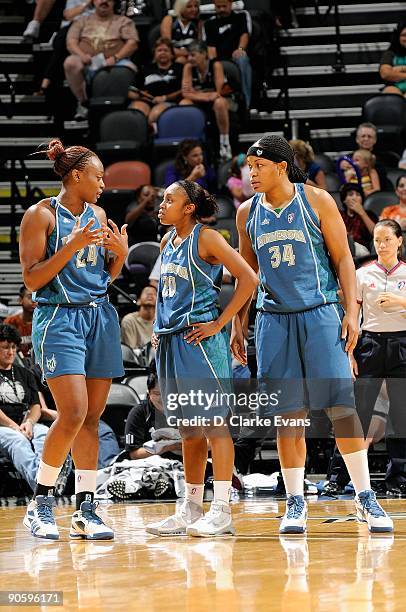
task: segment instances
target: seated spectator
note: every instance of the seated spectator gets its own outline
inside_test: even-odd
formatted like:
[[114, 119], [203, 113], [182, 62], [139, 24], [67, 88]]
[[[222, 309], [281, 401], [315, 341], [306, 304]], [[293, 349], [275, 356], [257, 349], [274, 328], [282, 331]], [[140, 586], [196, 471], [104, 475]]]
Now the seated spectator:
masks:
[[247, 49], [252, 28], [251, 17], [247, 11], [242, 11], [236, 12], [232, 10], [232, 0], [214, 0], [216, 15], [207, 20], [204, 25], [204, 39], [207, 43], [209, 56], [209, 59], [228, 60], [234, 61], [239, 67], [241, 74], [241, 85], [247, 108], [250, 108], [252, 83], [252, 71], [249, 59], [247, 53]]
[[379, 177], [381, 189], [391, 189], [391, 185], [388, 181], [385, 167], [376, 157], [374, 153], [374, 148], [377, 142], [377, 128], [372, 122], [366, 122], [360, 124], [357, 128], [355, 138], [358, 149], [366, 150], [373, 154], [374, 158], [374, 165]]
[[88, 16], [94, 12], [93, 0], [67, 0], [63, 14], [64, 19], [61, 24], [60, 30], [55, 35], [52, 42], [53, 52], [51, 57], [45, 69], [40, 87], [34, 95], [45, 95], [46, 91], [51, 85], [55, 86], [62, 83], [64, 79], [64, 75], [63, 64], [68, 54], [66, 46], [66, 38], [70, 27], [72, 23], [81, 17]]
[[10, 325], [16, 328], [21, 338], [21, 342], [19, 347], [21, 352], [24, 357], [28, 357], [32, 348], [32, 341], [31, 337], [32, 331], [32, 317], [36, 306], [36, 302], [32, 300], [32, 293], [23, 284], [19, 291], [19, 302], [22, 307], [22, 311], [8, 317], [4, 320], [4, 324]]
[[39, 38], [40, 29], [41, 25], [45, 20], [51, 11], [55, 3], [55, 0], [36, 0], [36, 4], [32, 20], [28, 24], [23, 34], [24, 42], [29, 43], [33, 42]]
[[1, 324], [0, 329], [0, 453], [8, 457], [16, 469], [27, 482], [34, 492], [36, 481], [36, 475], [39, 464], [46, 435], [48, 431], [47, 427], [38, 423], [41, 413], [41, 408], [37, 385], [33, 374], [27, 369], [14, 363], [17, 351], [21, 343], [21, 338], [17, 330], [9, 325]]
[[363, 205], [365, 197], [361, 188], [356, 184], [348, 183], [341, 186], [340, 191], [340, 197], [344, 210], [340, 211], [348, 233], [353, 238], [354, 242], [362, 245], [369, 249], [371, 243], [374, 227], [377, 221], [376, 215], [369, 211], [365, 211]]
[[135, 65], [129, 60], [138, 47], [139, 37], [133, 21], [127, 17], [114, 14], [114, 0], [93, 0], [95, 10], [94, 14], [82, 17], [75, 21], [68, 31], [66, 44], [70, 54], [64, 62], [64, 67], [67, 81], [78, 103], [75, 119], [82, 119], [87, 117], [87, 110], [85, 106], [87, 102], [86, 81], [89, 81], [97, 70], [104, 66], [126, 66], [136, 71]]
[[204, 164], [204, 157], [202, 145], [199, 141], [191, 139], [186, 139], [179, 143], [175, 159], [174, 165], [167, 168], [165, 174], [165, 187], [179, 180], [190, 180], [199, 184], [210, 192], [216, 191], [216, 175], [214, 170], [209, 166]]
[[404, 21], [398, 25], [393, 34], [389, 48], [382, 55], [380, 63], [380, 77], [384, 80], [386, 85], [382, 93], [391, 93], [406, 96], [406, 22]]
[[229, 101], [222, 94], [225, 80], [223, 67], [220, 61], [209, 59], [207, 47], [202, 41], [190, 44], [188, 62], [183, 68], [182, 89], [183, 100], [179, 104], [184, 105], [194, 104], [206, 111], [213, 110], [220, 136], [220, 158], [224, 160], [231, 159], [232, 155], [229, 137]]
[[401, 170], [402, 169], [406, 170], [406, 148], [403, 152], [402, 157], [399, 162], [398, 166]]
[[174, 17], [169, 14], [164, 17], [161, 23], [160, 30], [161, 37], [171, 40], [174, 48], [175, 60], [178, 63], [185, 64], [188, 57], [188, 47], [193, 41], [201, 39], [202, 29], [202, 23], [199, 19], [200, 4], [200, 0], [176, 0], [172, 10]]
[[233, 197], [234, 205], [236, 209], [247, 199], [251, 197], [252, 193], [245, 193], [242, 175], [242, 169], [246, 164], [247, 166], [246, 157], [243, 153], [241, 153], [233, 158], [230, 170], [231, 175], [227, 181], [227, 186], [230, 192]]
[[326, 185], [325, 173], [315, 161], [315, 155], [313, 149], [310, 144], [302, 140], [294, 139], [289, 142], [295, 154], [295, 164], [308, 175], [307, 184], [324, 189], [328, 188]]
[[382, 211], [380, 216], [380, 220], [385, 219], [392, 219], [398, 222], [401, 227], [404, 233], [406, 230], [406, 174], [398, 178], [396, 182], [395, 192], [399, 199], [399, 203], [385, 207]]
[[372, 193], [380, 190], [380, 183], [378, 174], [374, 167], [374, 157], [372, 153], [364, 149], [357, 149], [352, 156], [352, 160], [343, 159], [340, 164], [340, 169], [344, 177], [345, 183], [350, 183], [359, 184], [366, 197]]
[[121, 322], [121, 342], [127, 345], [134, 349], [143, 347], [151, 341], [153, 326], [155, 315], [157, 295], [156, 287], [148, 286], [143, 289], [137, 302], [138, 310], [130, 313], [124, 316]]
[[[148, 451], [143, 445], [152, 439], [151, 433], [159, 429], [166, 428], [168, 433], [177, 431], [172, 428], [169, 428], [163, 413], [162, 399], [158, 382], [155, 360], [152, 360], [149, 367], [149, 374], [147, 382], [147, 388], [148, 390], [146, 399], [141, 401], [140, 404], [132, 408], [128, 415], [125, 426], [125, 449], [128, 454], [130, 459], [143, 459], [151, 456], [151, 454], [158, 454], [165, 458], [172, 459], [174, 458], [179, 460], [179, 455], [172, 455], [176, 451], [180, 452], [182, 445], [180, 440], [174, 441], [168, 439], [168, 443], [160, 443], [155, 453]], [[162, 432], [164, 437], [166, 432]]]
[[130, 106], [139, 110], [145, 114], [150, 124], [155, 124], [159, 116], [165, 109], [179, 101], [181, 97], [182, 79], [182, 66], [174, 61], [174, 51], [170, 39], [158, 38], [154, 46], [153, 57], [153, 62], [144, 72], [142, 76], [142, 83], [136, 92], [130, 90], [129, 96], [133, 101]]
[[128, 225], [127, 229], [129, 244], [130, 246], [139, 242], [150, 241], [157, 242], [159, 223], [157, 215], [156, 204], [157, 193], [155, 187], [148, 185], [142, 185], [136, 192], [136, 197], [135, 202], [128, 206], [125, 221]]

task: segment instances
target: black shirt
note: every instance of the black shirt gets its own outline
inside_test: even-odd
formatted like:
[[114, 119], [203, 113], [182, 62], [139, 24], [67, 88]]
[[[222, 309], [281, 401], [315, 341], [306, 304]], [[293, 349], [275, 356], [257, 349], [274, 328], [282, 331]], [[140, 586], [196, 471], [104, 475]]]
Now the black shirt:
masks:
[[172, 42], [175, 48], [188, 47], [193, 41], [198, 40], [199, 35], [198, 28], [198, 21], [193, 21], [189, 22], [186, 27], [183, 27], [182, 24], [178, 18], [172, 20]]
[[168, 427], [165, 417], [157, 412], [148, 397], [131, 409], [128, 415], [125, 426], [125, 450], [128, 452], [141, 448], [144, 443], [151, 440], [151, 429], [155, 427], [156, 419], [156, 415], [159, 417], [158, 420], [157, 428]]
[[183, 67], [178, 63], [174, 63], [167, 69], [160, 69], [157, 64], [153, 62], [145, 71], [143, 75], [143, 85], [141, 85], [141, 89], [145, 90], [154, 97], [167, 95], [175, 92], [181, 90]]
[[239, 46], [240, 37], [246, 33], [250, 34], [251, 28], [251, 19], [247, 11], [233, 12], [227, 17], [221, 18], [214, 16], [207, 20], [204, 26], [205, 37], [207, 45], [216, 48], [218, 59], [228, 60], [232, 58], [232, 54]]
[[197, 91], [215, 91], [216, 89], [214, 77], [214, 65], [217, 60], [209, 60], [208, 65], [208, 70], [206, 74], [202, 80], [197, 67], [193, 67], [191, 72], [193, 89]]
[[19, 424], [23, 421], [24, 412], [31, 406], [40, 403], [36, 381], [32, 373], [28, 369], [14, 364], [11, 370], [0, 370], [0, 409], [11, 419]]

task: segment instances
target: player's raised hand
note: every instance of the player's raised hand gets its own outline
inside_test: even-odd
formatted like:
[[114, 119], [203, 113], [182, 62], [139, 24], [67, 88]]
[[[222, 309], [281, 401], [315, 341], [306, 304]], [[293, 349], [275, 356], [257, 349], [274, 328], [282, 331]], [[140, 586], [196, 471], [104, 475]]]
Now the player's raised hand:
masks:
[[76, 250], [79, 250], [91, 244], [98, 244], [103, 237], [103, 229], [99, 227], [94, 230], [91, 229], [94, 223], [94, 219], [90, 219], [86, 225], [82, 227], [80, 225], [80, 219], [77, 219], [71, 233], [68, 237], [66, 244], [70, 244], [70, 245], [75, 247]]
[[128, 253], [128, 237], [126, 229], [128, 224], [123, 225], [120, 231], [116, 224], [110, 218], [108, 222], [111, 227], [109, 227], [103, 223], [102, 226], [104, 233], [105, 231], [104, 246], [107, 248], [118, 257], [122, 259], [125, 259]]

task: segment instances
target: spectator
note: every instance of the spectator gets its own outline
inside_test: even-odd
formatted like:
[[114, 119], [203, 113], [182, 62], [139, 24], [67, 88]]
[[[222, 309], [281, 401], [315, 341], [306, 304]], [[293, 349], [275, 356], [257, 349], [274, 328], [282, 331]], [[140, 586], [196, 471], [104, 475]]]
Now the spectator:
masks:
[[399, 203], [385, 207], [382, 211], [380, 216], [380, 220], [387, 219], [391, 219], [397, 221], [401, 228], [403, 232], [406, 231], [406, 174], [397, 178], [395, 192], [399, 199]]
[[252, 28], [251, 17], [247, 11], [234, 12], [232, 9], [232, 0], [214, 0], [216, 15], [207, 20], [204, 26], [204, 37], [208, 45], [209, 59], [229, 60], [233, 61], [239, 66], [241, 74], [242, 88], [247, 108], [250, 108], [252, 83], [252, 71], [249, 59], [247, 55], [247, 49]]
[[213, 110], [220, 136], [220, 158], [224, 160], [231, 159], [232, 156], [229, 137], [229, 101], [222, 94], [225, 80], [223, 67], [220, 61], [209, 59], [206, 43], [196, 42], [190, 45], [188, 63], [183, 67], [182, 90], [183, 99], [180, 104], [185, 105], [195, 104], [205, 111]]
[[406, 148], [403, 152], [402, 157], [399, 162], [398, 167], [401, 169], [406, 170]]
[[0, 329], [0, 451], [10, 459], [17, 470], [34, 491], [36, 483], [36, 475], [39, 464], [46, 435], [48, 431], [47, 427], [38, 423], [41, 413], [40, 401], [35, 378], [29, 370], [21, 366], [14, 364], [17, 350], [21, 343], [21, 338], [17, 330], [9, 325], [1, 324]]
[[386, 85], [382, 93], [391, 93], [406, 96], [406, 22], [403, 22], [398, 25], [393, 34], [389, 48], [382, 55], [380, 63], [380, 75]]
[[361, 124], [357, 127], [355, 139], [359, 149], [367, 150], [374, 155], [374, 166], [379, 176], [380, 184], [382, 189], [392, 189], [388, 181], [385, 167], [379, 161], [374, 154], [374, 150], [377, 140], [377, 128], [372, 122], [366, 122]]
[[169, 166], [166, 170], [165, 177], [165, 187], [179, 180], [190, 180], [196, 182], [210, 192], [216, 190], [216, 175], [214, 170], [209, 166], [204, 164], [204, 156], [202, 146], [199, 141], [191, 139], [185, 139], [179, 144], [175, 160], [173, 166]]
[[55, 0], [36, 0], [36, 4], [32, 20], [28, 24], [23, 34], [24, 42], [30, 43], [39, 38], [40, 29], [41, 25], [45, 20], [51, 11], [55, 3]]
[[130, 106], [139, 110], [145, 114], [151, 124], [155, 124], [159, 116], [166, 108], [179, 101], [181, 97], [182, 77], [182, 68], [180, 64], [174, 62], [174, 50], [170, 39], [158, 38], [154, 46], [153, 57], [153, 63], [145, 71], [142, 78], [142, 84], [139, 92], [134, 92], [130, 90], [129, 96], [133, 101]]
[[156, 287], [150, 286], [146, 286], [142, 291], [137, 303], [139, 308], [137, 312], [132, 312], [124, 316], [121, 322], [121, 341], [125, 344], [134, 349], [143, 347], [151, 341], [152, 332], [155, 315], [157, 295]]
[[[147, 382], [147, 397], [136, 406], [132, 408], [128, 415], [125, 426], [125, 449], [131, 459], [143, 459], [149, 457], [154, 453], [145, 449], [143, 445], [152, 439], [151, 433], [159, 429], [165, 428], [168, 437], [178, 431], [168, 427], [163, 412], [162, 400], [157, 376], [155, 360], [152, 360], [149, 367], [149, 374]], [[155, 453], [169, 459], [174, 458], [179, 459], [179, 455], [173, 456], [172, 452], [181, 451], [182, 444], [180, 440], [171, 442], [169, 437], [168, 443], [161, 443]], [[164, 436], [166, 432], [161, 432]]]
[[313, 149], [310, 144], [302, 140], [294, 139], [289, 142], [295, 154], [295, 164], [308, 175], [307, 184], [324, 189], [327, 189], [325, 176], [324, 172], [321, 168], [315, 161], [315, 155]]
[[64, 63], [65, 72], [68, 83], [78, 103], [75, 119], [82, 119], [87, 117], [87, 109], [85, 105], [87, 101], [86, 84], [98, 69], [104, 66], [125, 66], [137, 70], [130, 59], [138, 47], [139, 37], [133, 21], [127, 17], [114, 14], [114, 0], [93, 0], [95, 13], [81, 18], [75, 21], [70, 28], [67, 37], [67, 49], [71, 54], [66, 59]]
[[176, 0], [172, 12], [175, 17], [171, 15], [166, 15], [161, 22], [160, 33], [163, 38], [171, 40], [174, 48], [175, 59], [176, 63], [185, 64], [188, 57], [188, 47], [193, 41], [201, 39], [202, 29], [202, 23], [199, 19], [200, 4], [200, 0]]
[[364, 149], [358, 149], [352, 154], [352, 159], [345, 156], [339, 159], [339, 173], [343, 182], [358, 184], [362, 189], [366, 197], [367, 196], [376, 191], [380, 191], [380, 183], [378, 174], [373, 166], [374, 162], [374, 157], [372, 153]]
[[51, 84], [56, 85], [63, 82], [64, 77], [63, 64], [68, 54], [66, 46], [66, 38], [71, 23], [79, 18], [92, 14], [94, 11], [93, 0], [67, 0], [63, 14], [64, 20], [62, 21], [60, 30], [56, 34], [52, 41], [53, 51], [51, 58], [44, 72], [40, 88], [34, 95], [44, 95]]
[[348, 234], [352, 236], [354, 242], [362, 245], [369, 249], [372, 239], [373, 232], [377, 218], [373, 213], [364, 209], [363, 205], [365, 198], [362, 189], [356, 184], [348, 183], [341, 186], [340, 191], [340, 197], [344, 208], [341, 212], [342, 217], [346, 227]]
[[137, 243], [147, 241], [157, 242], [159, 224], [156, 207], [156, 203], [157, 193], [155, 187], [148, 185], [142, 185], [136, 192], [136, 201], [128, 207], [125, 220], [128, 225], [127, 232], [130, 246]]
[[242, 176], [242, 169], [247, 163], [245, 154], [241, 153], [233, 158], [230, 170], [231, 175], [227, 181], [227, 186], [230, 192], [233, 197], [234, 205], [236, 209], [247, 199], [251, 197], [252, 193], [245, 193], [243, 181]]
[[21, 337], [21, 341], [19, 347], [24, 357], [28, 357], [32, 347], [32, 341], [31, 337], [32, 331], [32, 319], [34, 310], [36, 306], [36, 302], [32, 298], [32, 293], [23, 284], [19, 291], [19, 302], [22, 307], [22, 311], [8, 317], [4, 320], [4, 324], [10, 325], [16, 328]]

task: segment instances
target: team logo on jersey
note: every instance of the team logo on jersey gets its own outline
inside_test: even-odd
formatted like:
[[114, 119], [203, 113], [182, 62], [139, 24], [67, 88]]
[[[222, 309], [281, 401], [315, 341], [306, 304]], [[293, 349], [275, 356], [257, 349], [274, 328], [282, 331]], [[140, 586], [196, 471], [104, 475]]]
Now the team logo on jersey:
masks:
[[263, 150], [262, 149], [258, 149], [256, 150], [257, 156], [261, 156], [263, 154]]
[[55, 371], [56, 367], [57, 364], [55, 355], [53, 353], [52, 356], [50, 359], [46, 358], [46, 366], [48, 371], [52, 373]]
[[261, 225], [266, 225], [270, 223], [270, 222], [266, 217], [261, 223]]
[[289, 213], [287, 217], [287, 220], [289, 224], [293, 222], [295, 216], [294, 213]]
[[400, 290], [404, 290], [406, 286], [406, 282], [404, 279], [403, 281], [399, 281], [397, 285], [397, 288]]
[[227, 24], [218, 28], [220, 29], [218, 30], [220, 35], [227, 31], [227, 30], [231, 29], [231, 24]]
[[71, 223], [72, 221], [72, 220], [65, 218], [63, 219], [64, 223]]

